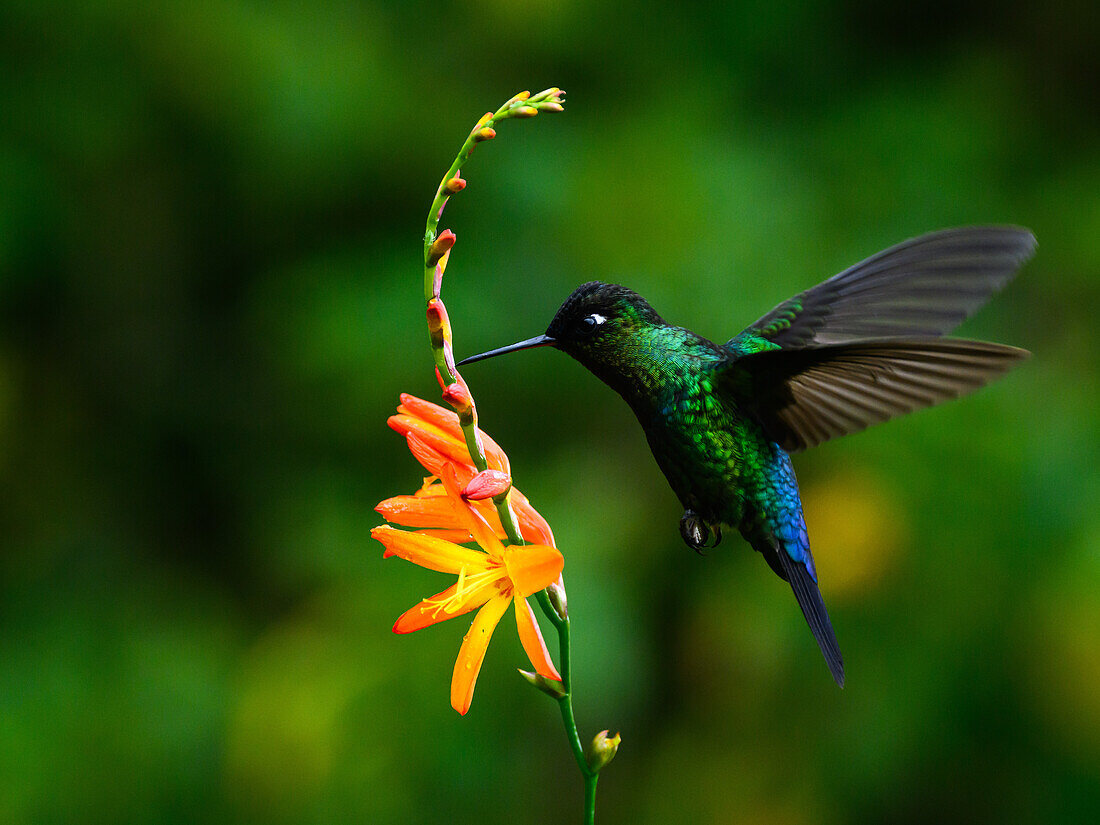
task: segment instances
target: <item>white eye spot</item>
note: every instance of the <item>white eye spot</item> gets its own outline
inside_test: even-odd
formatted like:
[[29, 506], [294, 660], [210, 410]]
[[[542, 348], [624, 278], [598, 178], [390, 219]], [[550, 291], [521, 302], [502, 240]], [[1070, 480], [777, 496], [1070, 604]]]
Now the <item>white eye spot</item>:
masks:
[[599, 325], [605, 323], [606, 319], [605, 317], [597, 313], [590, 316], [593, 320], [595, 324]]

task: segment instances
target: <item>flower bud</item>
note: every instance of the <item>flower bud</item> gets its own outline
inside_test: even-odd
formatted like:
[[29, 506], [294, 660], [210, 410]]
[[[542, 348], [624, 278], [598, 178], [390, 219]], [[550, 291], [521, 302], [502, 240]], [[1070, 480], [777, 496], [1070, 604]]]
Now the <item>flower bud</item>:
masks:
[[426, 267], [434, 267], [453, 246], [456, 240], [455, 234], [450, 229], [445, 229], [433, 242], [429, 250], [429, 254], [426, 263]]
[[508, 474], [497, 470], [487, 469], [474, 476], [462, 491], [462, 497], [467, 500], [481, 500], [497, 497], [507, 493], [511, 487], [511, 480]]
[[432, 293], [434, 298], [439, 298], [441, 291], [441, 287], [442, 279], [449, 256], [449, 251], [435, 267], [433, 275], [433, 291]]
[[473, 417], [474, 403], [472, 396], [464, 383], [460, 380], [445, 387], [442, 394], [443, 400], [451, 406], [459, 416], [460, 423], [466, 424], [471, 422]]
[[515, 116], [524, 118], [537, 116], [539, 110], [533, 106], [524, 106], [516, 109], [514, 113]]
[[530, 684], [550, 696], [556, 700], [560, 700], [566, 696], [563, 684], [559, 681], [547, 678], [539, 674], [518, 669], [518, 673]]
[[491, 120], [494, 116], [494, 112], [488, 112], [482, 116], [477, 123], [474, 128], [475, 131], [483, 126]]
[[437, 349], [443, 347], [445, 342], [450, 341], [451, 337], [451, 330], [447, 313], [445, 306], [440, 298], [432, 298], [428, 303], [426, 313], [428, 327], [432, 346]]
[[548, 99], [553, 99], [557, 98], [564, 93], [557, 87], [551, 87], [538, 93], [531, 98], [535, 101], [540, 101]]
[[505, 105], [505, 107], [510, 106], [518, 102], [526, 101], [531, 96], [529, 91], [522, 91], [511, 98]]
[[456, 174], [456, 176], [446, 180], [443, 187], [446, 192], [453, 195], [466, 187], [467, 183], [463, 178]]
[[546, 589], [549, 600], [553, 608], [559, 619], [564, 620], [568, 619], [568, 614], [567, 595], [564, 586], [563, 580], [560, 575], [557, 581], [549, 585]]
[[595, 736], [588, 750], [587, 757], [588, 764], [592, 771], [597, 772], [610, 763], [616, 754], [622, 737], [618, 733], [613, 736], [609, 736], [609, 730], [603, 730]]
[[540, 103], [538, 108], [544, 111], [559, 112], [565, 111], [561, 103], [554, 101], [550, 101], [548, 102]]
[[496, 131], [490, 127], [481, 127], [474, 135], [475, 142], [482, 142], [494, 138], [496, 135]]

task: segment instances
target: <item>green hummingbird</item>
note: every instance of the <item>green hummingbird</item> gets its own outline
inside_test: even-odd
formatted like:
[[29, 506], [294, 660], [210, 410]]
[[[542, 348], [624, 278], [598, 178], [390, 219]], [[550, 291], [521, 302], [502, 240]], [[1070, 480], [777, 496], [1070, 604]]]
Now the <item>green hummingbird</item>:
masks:
[[550, 345], [569, 354], [619, 394], [632, 409], [644, 431], [654, 458], [684, 507], [679, 529], [686, 544], [697, 551], [720, 542], [722, 526], [735, 527], [778, 575], [789, 583], [837, 684], [844, 686], [843, 659], [820, 591], [790, 454], [980, 388], [1030, 354], [1022, 349], [983, 341], [943, 338], [1003, 287], [1035, 250], [1036, 240], [1030, 231], [1018, 227], [981, 226], [943, 230], [903, 242], [869, 258], [782, 303], [725, 343], [717, 344], [685, 328], [667, 324], [641, 296], [626, 287], [594, 281], [579, 286], [559, 308], [545, 334], [465, 359], [460, 365], [523, 349]]

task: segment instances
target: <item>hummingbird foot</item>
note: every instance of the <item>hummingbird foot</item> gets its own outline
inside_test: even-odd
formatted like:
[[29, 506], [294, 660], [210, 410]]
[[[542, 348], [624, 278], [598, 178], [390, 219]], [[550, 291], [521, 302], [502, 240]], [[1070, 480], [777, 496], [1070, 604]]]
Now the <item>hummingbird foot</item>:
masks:
[[[718, 546], [722, 539], [722, 532], [720, 526], [711, 527], [702, 520], [694, 510], [686, 509], [680, 521], [680, 530], [682, 538], [690, 548], [701, 554], [704, 550]], [[714, 537], [714, 544], [709, 544], [712, 532]]]

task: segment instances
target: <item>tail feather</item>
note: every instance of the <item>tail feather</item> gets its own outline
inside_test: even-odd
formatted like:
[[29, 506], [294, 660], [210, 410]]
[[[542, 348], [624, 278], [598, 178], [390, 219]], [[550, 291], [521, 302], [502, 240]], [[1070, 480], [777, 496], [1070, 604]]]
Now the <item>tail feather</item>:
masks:
[[804, 563], [793, 560], [782, 547], [775, 547], [772, 553], [764, 555], [775, 569], [773, 558], [777, 557], [778, 565], [783, 571], [781, 575], [788, 581], [835, 680], [840, 687], [844, 687], [845, 679], [843, 661], [837, 640], [817, 584]]

